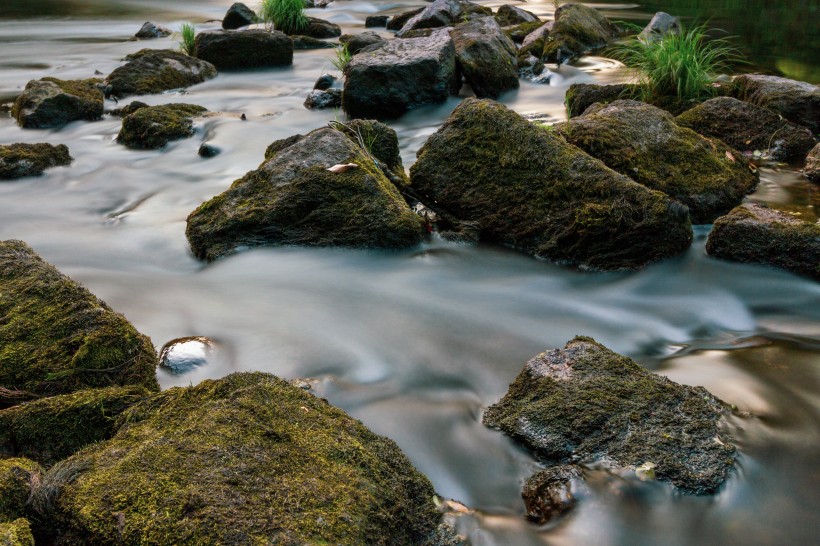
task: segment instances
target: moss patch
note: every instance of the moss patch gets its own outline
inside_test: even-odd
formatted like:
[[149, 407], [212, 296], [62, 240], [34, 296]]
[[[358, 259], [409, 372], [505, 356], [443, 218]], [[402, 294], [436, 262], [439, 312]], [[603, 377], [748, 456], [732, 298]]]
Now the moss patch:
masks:
[[13, 458], [11, 459], [0, 459], [0, 522], [10, 522], [25, 515], [26, 505], [33, 488], [39, 484], [43, 470], [38, 463], [22, 458]]
[[143, 107], [124, 117], [117, 141], [127, 147], [139, 149], [156, 149], [165, 146], [168, 142], [193, 136], [194, 132], [193, 123], [193, 118], [207, 112], [206, 108], [196, 105], [175, 103], [166, 105]]
[[559, 62], [563, 63], [578, 57], [592, 49], [604, 46], [618, 34], [618, 29], [604, 17], [601, 13], [594, 9], [579, 3], [568, 3], [563, 5], [555, 12], [555, 23], [544, 46], [541, 58], [545, 62], [554, 63]]
[[129, 322], [81, 286], [44, 261], [25, 243], [11, 240], [0, 242], [0, 386], [12, 391], [21, 391], [34, 395], [46, 395], [66, 393], [86, 388], [134, 384], [154, 390], [158, 388], [155, 375], [157, 357], [150, 340], [137, 332]]
[[0, 523], [0, 546], [34, 546], [35, 542], [31, 531], [29, 522], [25, 519], [21, 518], [9, 523]]
[[73, 160], [66, 146], [61, 144], [56, 146], [44, 143], [29, 144], [23, 143], [0, 145], [0, 180], [15, 179], [30, 176], [36, 176], [42, 174], [46, 169], [58, 166], [68, 166]]
[[144, 49], [126, 57], [127, 64], [114, 70], [106, 80], [111, 86], [113, 94], [119, 97], [158, 93], [169, 90], [186, 87], [205, 81], [216, 76], [217, 72], [215, 67], [209, 63], [189, 56], [177, 51]]
[[24, 91], [16, 100], [12, 108], [12, 115], [23, 128], [43, 128], [58, 127], [75, 120], [96, 120], [101, 118], [104, 106], [103, 93], [99, 87], [101, 80], [97, 79], [79, 80], [62, 80], [50, 77], [29, 81]]

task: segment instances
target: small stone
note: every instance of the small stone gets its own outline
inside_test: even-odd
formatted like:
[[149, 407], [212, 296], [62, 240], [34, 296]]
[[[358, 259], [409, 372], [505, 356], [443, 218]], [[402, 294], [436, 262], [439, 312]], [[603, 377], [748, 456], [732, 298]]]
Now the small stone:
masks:
[[367, 16], [365, 22], [365, 28], [385, 28], [390, 18], [391, 17], [383, 15], [379, 15], [377, 16]]
[[159, 26], [149, 21], [144, 23], [140, 29], [135, 35], [136, 38], [141, 39], [146, 39], [163, 38], [171, 35], [172, 33], [169, 29]]
[[342, 89], [329, 88], [331, 89], [323, 90], [314, 89], [310, 93], [303, 104], [307, 109], [316, 109], [337, 108], [342, 106]]
[[235, 3], [230, 6], [222, 20], [222, 28], [226, 30], [231, 30], [250, 25], [256, 22], [258, 16], [248, 6], [242, 3]]
[[325, 73], [319, 77], [314, 85], [314, 90], [326, 90], [331, 88], [337, 79], [334, 75]]
[[572, 490], [572, 480], [582, 480], [582, 474], [579, 467], [572, 465], [561, 465], [538, 472], [528, 479], [522, 491], [522, 495], [527, 512], [527, 518], [538, 524], [544, 524], [558, 517], [572, 509], [577, 502]]
[[210, 158], [214, 157], [220, 153], [221, 153], [221, 149], [215, 146], [209, 144], [203, 143], [198, 150], [198, 156], [205, 158]]
[[173, 340], [165, 344], [160, 352], [159, 366], [174, 375], [181, 375], [189, 372], [195, 368], [206, 365], [213, 358], [216, 347], [216, 343], [209, 338], [201, 336], [192, 336]]

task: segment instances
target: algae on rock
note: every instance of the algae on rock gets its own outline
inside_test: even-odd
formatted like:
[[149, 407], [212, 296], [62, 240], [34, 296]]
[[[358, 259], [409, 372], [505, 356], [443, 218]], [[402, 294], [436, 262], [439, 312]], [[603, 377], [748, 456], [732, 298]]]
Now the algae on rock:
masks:
[[10, 522], [26, 515], [26, 507], [33, 488], [39, 484], [43, 470], [36, 462], [23, 458], [11, 458], [9, 459], [0, 459], [0, 523]]
[[126, 96], [159, 93], [169, 90], [186, 87], [203, 82], [216, 76], [217, 72], [212, 64], [174, 50], [164, 50], [144, 49], [125, 57], [127, 64], [114, 70], [106, 80], [110, 87], [112, 94], [121, 98]]
[[555, 11], [555, 20], [540, 56], [544, 62], [559, 63], [567, 62], [580, 56], [590, 50], [604, 46], [618, 34], [618, 29], [605, 17], [595, 9], [579, 3], [565, 3]]
[[102, 117], [104, 106], [103, 93], [98, 85], [101, 80], [92, 79], [86, 80], [61, 80], [50, 76], [39, 80], [29, 81], [24, 91], [15, 101], [12, 108], [12, 115], [23, 128], [46, 128], [59, 127], [76, 120], [96, 120]]
[[39, 175], [49, 168], [69, 165], [73, 159], [69, 154], [69, 149], [62, 144], [56, 146], [45, 143], [17, 143], [6, 145], [0, 145], [0, 180], [6, 180]]
[[193, 121], [194, 117], [202, 115], [208, 111], [203, 107], [190, 104], [175, 103], [156, 106], [143, 107], [124, 117], [122, 123], [122, 127], [117, 138], [118, 142], [128, 147], [138, 149], [155, 149], [163, 147], [171, 141], [189, 137], [194, 135]]
[[0, 522], [0, 546], [35, 546], [35, 543], [28, 520], [20, 518], [9, 523], [4, 523]]

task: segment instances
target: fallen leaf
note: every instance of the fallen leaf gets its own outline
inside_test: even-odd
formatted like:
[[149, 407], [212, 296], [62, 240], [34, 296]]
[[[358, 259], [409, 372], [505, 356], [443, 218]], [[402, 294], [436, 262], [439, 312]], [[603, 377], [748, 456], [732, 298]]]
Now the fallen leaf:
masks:
[[728, 159], [733, 163], [735, 162], [735, 157], [730, 153], [732, 152], [726, 151], [725, 154]]
[[354, 169], [360, 167], [354, 163], [350, 163], [348, 164], [338, 164], [331, 167], [327, 169], [329, 171], [333, 173], [343, 173], [349, 170]]
[[753, 164], [751, 162], [748, 166], [750, 171], [754, 174], [756, 174], [758, 171], [757, 167]]

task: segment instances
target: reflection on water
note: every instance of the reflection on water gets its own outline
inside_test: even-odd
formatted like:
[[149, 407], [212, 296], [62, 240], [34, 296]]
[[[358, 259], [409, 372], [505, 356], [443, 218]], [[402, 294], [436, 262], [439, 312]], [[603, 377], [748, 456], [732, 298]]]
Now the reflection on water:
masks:
[[[702, 250], [709, 226], [697, 227], [695, 245], [685, 254], [635, 273], [586, 274], [540, 262], [497, 247], [459, 245], [434, 239], [417, 249], [395, 253], [289, 248], [255, 249], [205, 267], [190, 256], [184, 234], [187, 213], [259, 164], [270, 141], [325, 125], [339, 114], [306, 111], [301, 104], [318, 76], [331, 68], [332, 50], [296, 51], [294, 67], [226, 74], [183, 92], [138, 98], [148, 103], [193, 102], [220, 114], [198, 123], [196, 136], [158, 151], [131, 151], [113, 142], [121, 122], [112, 116], [95, 123], [73, 123], [60, 130], [19, 130], [8, 117], [0, 117], [0, 141], [67, 143], [75, 160], [71, 167], [52, 169], [41, 177], [0, 184], [0, 238], [20, 238], [127, 316], [160, 347], [172, 339], [202, 336], [215, 340], [219, 354], [181, 376], [159, 371], [161, 386], [186, 385], [239, 370], [264, 370], [287, 378], [314, 377], [316, 392], [396, 441], [443, 495], [460, 499], [478, 511], [459, 520], [459, 527], [480, 545], [663, 544], [810, 544], [817, 534], [820, 434], [820, 285], [777, 270], [709, 259]], [[561, 346], [576, 334], [587, 334], [678, 382], [702, 385], [750, 415], [731, 423], [742, 452], [739, 468], [723, 492], [713, 498], [680, 497], [663, 484], [639, 483], [596, 469], [586, 470], [591, 489], [574, 515], [543, 529], [524, 522], [519, 486], [539, 465], [502, 435], [480, 425], [482, 409], [499, 398], [527, 360], [544, 349]], [[83, 78], [112, 71], [126, 54], [144, 47], [176, 47], [174, 37], [143, 43], [127, 41], [147, 17], [176, 30], [180, 23], [220, 18], [229, 2], [108, 2], [12, 2], [10, 10], [30, 5], [29, 15], [65, 16], [68, 4], [84, 6], [77, 20], [32, 18], [24, 24], [0, 20], [0, 98], [17, 93], [29, 79], [47, 76]], [[623, 81], [622, 67], [598, 56], [558, 69], [549, 86], [526, 83], [501, 99], [521, 114], [549, 121], [564, 119], [563, 94], [570, 83]], [[762, 168], [761, 187], [752, 198], [816, 219], [817, 191], [791, 167]], [[444, 104], [419, 108], [395, 122], [405, 166], [461, 99], [453, 98]], [[309, 13], [335, 21], [347, 32], [362, 32], [366, 15], [422, 5], [421, 1], [384, 4], [344, 0]], [[203, 139], [224, 150], [207, 161], [196, 154]], [[525, 7], [543, 15], [552, 11], [552, 2], [531, 2]], [[648, 19], [651, 9], [631, 7], [629, 11]]]

